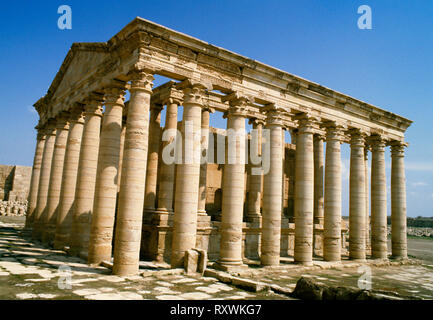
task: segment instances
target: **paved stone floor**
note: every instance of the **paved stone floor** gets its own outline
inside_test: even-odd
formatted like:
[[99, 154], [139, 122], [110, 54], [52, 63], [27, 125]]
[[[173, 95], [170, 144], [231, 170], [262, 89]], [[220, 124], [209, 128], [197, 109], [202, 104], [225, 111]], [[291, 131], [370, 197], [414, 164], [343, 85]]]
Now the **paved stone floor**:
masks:
[[[37, 243], [33, 243], [22, 229], [22, 219], [4, 219], [0, 219], [0, 299], [92, 299], [96, 300], [111, 299], [141, 299], [173, 300], [181, 299], [196, 300], [219, 299], [229, 300], [258, 299], [291, 299], [287, 296], [270, 291], [254, 292], [246, 291], [231, 285], [225, 284], [212, 277], [186, 276], [181, 269], [170, 270], [167, 265], [148, 262], [141, 262], [142, 275], [131, 277], [121, 277], [110, 275], [111, 271], [104, 267], [90, 267], [81, 259], [68, 256], [62, 251], [49, 249]], [[396, 292], [401, 295], [414, 297], [418, 299], [433, 299], [433, 265], [430, 259], [433, 254], [433, 241], [416, 239], [418, 243], [409, 245], [411, 255], [416, 257], [417, 253], [421, 252], [422, 264], [381, 266], [373, 263], [369, 265], [371, 276], [372, 289]], [[347, 261], [340, 265], [326, 265], [326, 263], [316, 262], [316, 267], [304, 268], [291, 264], [283, 264], [276, 268], [250, 268], [235, 275], [269, 284], [275, 284], [286, 289], [293, 289], [298, 279], [302, 276], [311, 278], [320, 283], [331, 285], [357, 287], [360, 277], [367, 270], [359, 269], [359, 265]], [[70, 279], [71, 288], [65, 287], [66, 279]]]

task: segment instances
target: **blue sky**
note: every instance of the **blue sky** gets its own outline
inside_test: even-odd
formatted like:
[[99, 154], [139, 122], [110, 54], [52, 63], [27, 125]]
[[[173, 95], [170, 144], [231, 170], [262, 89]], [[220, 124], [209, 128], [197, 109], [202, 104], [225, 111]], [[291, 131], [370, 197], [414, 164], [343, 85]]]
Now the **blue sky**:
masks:
[[[33, 103], [45, 94], [72, 43], [106, 41], [135, 17], [139, 16], [281, 69], [331, 88], [408, 118], [414, 121], [406, 136], [410, 144], [406, 158], [408, 216], [433, 216], [433, 5], [433, 1], [411, 1], [375, 0], [351, 1], [347, 0], [261, 1], [187, 1], [71, 1], [3, 1], [0, 5], [0, 91], [2, 95], [0, 106], [0, 164], [32, 165], [35, 144], [35, 126], [39, 117], [32, 108]], [[343, 175], [343, 215], [348, 213], [348, 190], [349, 146], [342, 145]], [[58, 17], [57, 8], [64, 4], [72, 7], [72, 30], [60, 30], [57, 26]], [[372, 30], [359, 30], [357, 7], [366, 4], [372, 8]], [[390, 158], [387, 151], [387, 172], [389, 184]], [[216, 121], [216, 126], [225, 127], [224, 121]]]

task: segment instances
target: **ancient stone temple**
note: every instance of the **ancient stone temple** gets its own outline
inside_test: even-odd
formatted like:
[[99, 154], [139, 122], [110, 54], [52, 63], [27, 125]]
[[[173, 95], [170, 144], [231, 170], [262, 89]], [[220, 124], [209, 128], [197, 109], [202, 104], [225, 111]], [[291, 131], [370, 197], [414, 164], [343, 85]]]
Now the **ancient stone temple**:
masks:
[[[34, 105], [40, 116], [28, 204], [27, 228], [32, 229], [32, 237], [60, 249], [67, 247], [70, 254], [85, 256], [92, 265], [113, 259], [113, 273], [123, 275], [138, 273], [140, 259], [166, 260], [174, 267], [183, 266], [186, 252], [194, 248], [205, 252], [219, 267], [227, 269], [241, 267], [247, 259], [256, 259], [264, 266], [279, 265], [281, 257], [293, 256], [294, 262], [309, 265], [313, 260], [340, 261], [343, 255], [358, 260], [387, 258], [387, 195], [384, 152], [391, 147], [392, 258], [406, 258], [406, 202], [404, 156], [404, 134], [411, 121], [392, 113], [264, 64], [137, 17], [106, 43], [74, 43], [46, 94]], [[350, 144], [350, 203], [348, 226], [342, 222], [342, 193], [340, 148], [342, 143]], [[213, 128], [210, 123], [211, 113], [222, 113], [227, 128]], [[155, 75], [172, 79], [159, 87], [152, 87]], [[371, 177], [367, 170], [369, 152], [371, 156]], [[166, 118], [161, 128], [161, 114]]]

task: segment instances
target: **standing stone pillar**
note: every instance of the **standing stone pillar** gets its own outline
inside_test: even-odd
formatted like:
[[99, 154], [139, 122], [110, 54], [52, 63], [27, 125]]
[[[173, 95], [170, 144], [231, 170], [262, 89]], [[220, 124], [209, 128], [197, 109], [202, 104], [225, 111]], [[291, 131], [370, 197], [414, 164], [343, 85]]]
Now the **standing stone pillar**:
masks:
[[111, 260], [113, 230], [115, 217], [117, 192], [117, 179], [120, 148], [120, 141], [122, 126], [122, 113], [124, 105], [125, 83], [114, 80], [111, 86], [105, 88], [105, 109], [102, 126], [99, 150], [97, 172], [95, 190], [95, 195], [90, 234], [88, 260], [89, 264], [97, 264], [105, 260]]
[[206, 201], [206, 192], [207, 172], [208, 156], [209, 134], [209, 130], [210, 112], [214, 112], [209, 108], [202, 108], [201, 135], [201, 152], [200, 175], [199, 187], [198, 204], [198, 215], [206, 215], [206, 209], [205, 211]]
[[196, 243], [197, 216], [198, 202], [198, 193], [200, 174], [200, 154], [201, 146], [200, 142], [201, 132], [201, 108], [203, 104], [203, 98], [205, 86], [200, 83], [194, 82], [190, 80], [185, 80], [179, 84], [178, 88], [183, 89], [184, 93], [182, 129], [182, 144], [184, 148], [182, 155], [182, 163], [177, 165], [176, 178], [176, 191], [174, 209], [175, 209], [173, 227], [171, 261], [171, 266], [176, 267], [183, 266], [185, 253], [188, 250], [195, 247]]
[[325, 138], [321, 135], [314, 135], [313, 142], [314, 140], [314, 224], [319, 224], [323, 225], [324, 220], [324, 150], [323, 141]]
[[222, 210], [220, 230], [221, 239], [220, 242], [220, 258], [218, 262], [220, 266], [227, 267], [238, 266], [242, 265], [242, 231], [244, 200], [245, 146], [245, 126], [246, 108], [249, 102], [248, 98], [236, 92], [224, 97], [223, 101], [229, 101], [230, 105], [227, 115], [227, 161], [224, 165], [223, 176]]
[[387, 203], [386, 184], [385, 161], [384, 149], [385, 147], [385, 142], [381, 137], [377, 136], [372, 138], [371, 142], [372, 148], [372, 158], [371, 181], [371, 236], [372, 258], [379, 259], [387, 259]]
[[326, 143], [325, 183], [324, 200], [324, 238], [323, 257], [325, 261], [341, 261], [341, 232], [342, 206], [341, 183], [341, 156], [342, 128], [334, 123], [327, 126]]
[[368, 176], [369, 178], [368, 169], [368, 153], [369, 147], [367, 144], [364, 150], [364, 155], [365, 177], [365, 227], [366, 255], [370, 253], [371, 244], [370, 237], [370, 212], [369, 207], [370, 209], [369, 194], [369, 190]]
[[60, 198], [57, 213], [56, 230], [54, 240], [54, 249], [61, 249], [68, 244], [73, 216], [73, 207], [75, 199], [75, 192], [80, 152], [84, 121], [84, 116], [82, 106], [80, 105], [73, 109], [70, 120], [70, 127], [67, 142], [63, 172], [62, 178]]
[[408, 145], [405, 143], [395, 141], [391, 145], [391, 156], [392, 160], [391, 167], [391, 225], [392, 247], [392, 255], [394, 258], [407, 259], [407, 254], [406, 211], [406, 195], [404, 157], [404, 148]]
[[147, 170], [145, 174], [146, 178], [145, 183], [144, 210], [151, 215], [155, 210], [156, 201], [157, 181], [158, 173], [159, 153], [161, 138], [161, 129], [160, 125], [161, 119], [161, 113], [163, 106], [159, 105], [152, 104], [150, 108], [150, 112], [148, 144], [147, 163]]
[[90, 234], [91, 222], [94, 200], [96, 175], [97, 171], [100, 137], [103, 99], [103, 95], [92, 94], [85, 102], [85, 121], [83, 131], [80, 154], [75, 195], [75, 201], [73, 209], [73, 218], [70, 239], [70, 249], [69, 254], [74, 255], [87, 254]]
[[43, 243], [51, 245], [54, 239], [55, 233], [57, 216], [59, 205], [61, 186], [67, 140], [69, 129], [69, 119], [70, 113], [64, 112], [57, 118], [56, 131], [56, 135], [51, 168], [49, 188], [48, 190], [47, 207], [46, 211], [43, 217], [44, 227], [42, 238]]
[[38, 190], [41, 168], [43, 154], [46, 137], [44, 129], [37, 126], [36, 129], [38, 130], [37, 137], [36, 147], [33, 164], [32, 171], [28, 200], [28, 206], [26, 218], [25, 229], [33, 229], [34, 216], [37, 203]]
[[[261, 161], [253, 163], [253, 160], [256, 161], [260, 159], [250, 159], [250, 173], [248, 205], [247, 216], [247, 220], [251, 221], [255, 219], [261, 217], [261, 201], [262, 197], [263, 177], [262, 173], [259, 174], [259, 170], [261, 173]], [[253, 123], [253, 129], [256, 130], [257, 135], [255, 138], [251, 136], [250, 151], [250, 155], [262, 156], [262, 131], [264, 120], [254, 119], [249, 121]]]
[[349, 255], [351, 259], [360, 260], [365, 260], [366, 256], [365, 249], [365, 219], [366, 221], [365, 195], [365, 135], [358, 130], [353, 130], [351, 133], [351, 146], [350, 169], [350, 177], [349, 192], [350, 196], [349, 201]]
[[54, 148], [55, 141], [56, 137], [55, 124], [54, 118], [46, 124], [44, 131], [46, 138], [42, 159], [38, 193], [37, 202], [34, 217], [34, 225], [32, 233], [32, 238], [36, 240], [42, 240], [43, 226], [43, 216], [46, 209], [51, 168], [52, 159]]
[[283, 123], [281, 117], [282, 109], [271, 105], [267, 110], [267, 118], [265, 127], [269, 132], [270, 141], [266, 141], [270, 144], [270, 154], [264, 154], [263, 161], [269, 161], [269, 171], [264, 173], [263, 203], [262, 226], [261, 251], [261, 265], [268, 266], [279, 265], [280, 259], [281, 218], [282, 212], [282, 196], [283, 168], [282, 127]]
[[162, 143], [162, 156], [160, 180], [158, 194], [158, 207], [157, 211], [160, 213], [169, 213], [173, 212], [174, 185], [175, 177], [175, 163], [169, 163], [168, 159], [164, 160], [164, 150], [169, 145], [175, 143], [177, 128], [178, 107], [180, 103], [180, 101], [170, 97], [166, 104], [167, 105], [165, 126], [163, 136], [165, 136]]
[[[124, 115], [122, 118], [122, 128], [120, 142], [119, 161], [119, 168], [117, 178], [117, 184], [118, 186], [117, 191], [119, 194], [120, 189], [121, 175], [122, 172], [123, 158], [124, 145], [126, 132], [126, 115]], [[125, 109], [127, 108], [124, 108], [124, 113], [125, 113]]]
[[294, 206], [295, 216], [295, 239], [294, 258], [295, 262], [310, 265], [312, 264], [313, 248], [313, 225], [314, 203], [314, 163], [313, 140], [314, 127], [313, 118], [304, 114], [299, 117], [299, 128], [296, 137], [295, 183], [295, 202]]
[[[149, 129], [149, 115], [150, 99], [152, 91], [153, 79], [153, 75], [145, 71], [137, 71], [132, 74], [131, 87], [130, 89], [131, 97], [128, 109], [124, 150], [123, 155], [123, 164], [116, 225], [116, 232], [114, 250], [113, 274], [120, 275], [134, 275], [138, 273], [139, 267], [139, 259], [142, 224], [145, 189], [145, 180], [148, 151]], [[159, 148], [159, 139], [154, 139], [158, 144]]]

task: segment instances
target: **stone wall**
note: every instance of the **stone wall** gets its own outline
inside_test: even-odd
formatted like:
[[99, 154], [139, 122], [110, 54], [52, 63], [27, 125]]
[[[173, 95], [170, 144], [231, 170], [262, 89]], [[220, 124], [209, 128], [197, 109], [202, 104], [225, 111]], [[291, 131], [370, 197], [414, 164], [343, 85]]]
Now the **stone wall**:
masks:
[[26, 201], [28, 196], [30, 184], [31, 174], [32, 167], [26, 166], [16, 166], [0, 165], [0, 200], [11, 201], [17, 201], [22, 202]]

